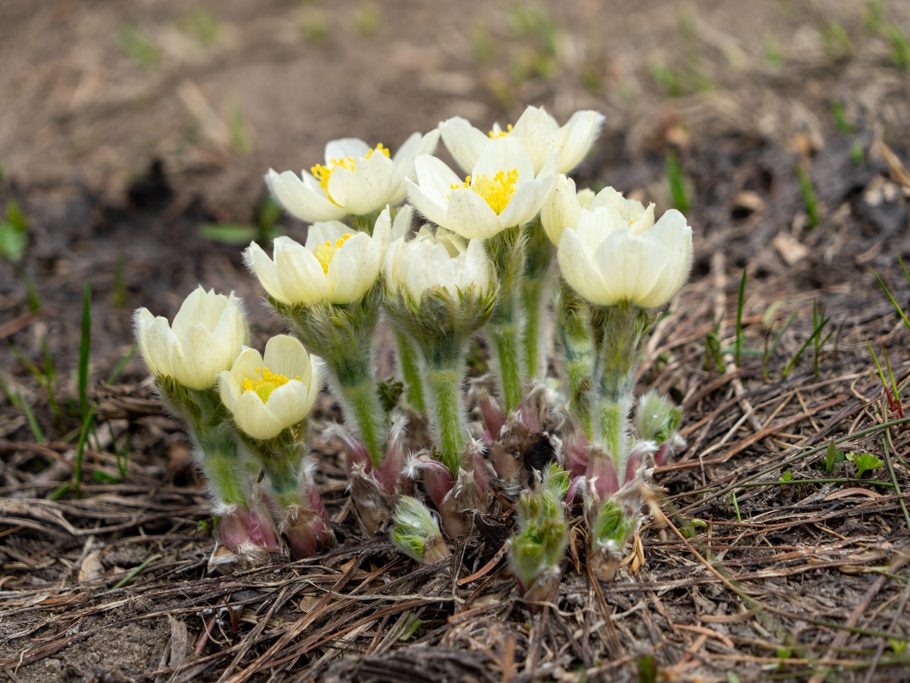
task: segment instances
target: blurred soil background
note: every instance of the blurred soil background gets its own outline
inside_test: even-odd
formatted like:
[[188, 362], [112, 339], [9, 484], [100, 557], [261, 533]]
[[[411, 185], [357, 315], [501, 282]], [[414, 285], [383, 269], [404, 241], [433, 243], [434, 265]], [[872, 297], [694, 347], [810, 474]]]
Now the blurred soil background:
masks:
[[[910, 131], [910, 3], [860, 0], [475, 2], [276, 0], [245, 2], [7, 0], [0, 5], [0, 498], [0, 676], [13, 680], [410, 680], [906, 680], [910, 670], [908, 440], [904, 415], [910, 366], [910, 332], [894, 308], [910, 309], [908, 220]], [[168, 317], [196, 284], [236, 291], [248, 301], [257, 341], [282, 330], [241, 265], [242, 245], [283, 232], [302, 238], [306, 228], [268, 204], [262, 176], [267, 168], [300, 170], [321, 161], [326, 140], [351, 136], [394, 148], [412, 132], [459, 114], [481, 127], [515, 120], [526, 104], [543, 105], [562, 122], [576, 109], [595, 108], [608, 116], [603, 135], [577, 176], [597, 189], [605, 184], [686, 212], [697, 236], [694, 276], [649, 344], [641, 378], [684, 404], [687, 448], [655, 474], [663, 513], [644, 526], [624, 569], [612, 584], [593, 583], [584, 571], [582, 527], [575, 526], [560, 602], [531, 612], [519, 599], [501, 550], [510, 520], [478, 520], [480, 531], [448, 567], [416, 568], [383, 538], [364, 538], [346, 501], [343, 470], [330, 443], [319, 451], [323, 489], [341, 544], [332, 554], [219, 577], [206, 573], [212, 520], [178, 423], [162, 412], [133, 349], [130, 312], [141, 305]], [[743, 329], [741, 353], [735, 354], [738, 308]], [[893, 306], [872, 273], [876, 271], [894, 296]]]

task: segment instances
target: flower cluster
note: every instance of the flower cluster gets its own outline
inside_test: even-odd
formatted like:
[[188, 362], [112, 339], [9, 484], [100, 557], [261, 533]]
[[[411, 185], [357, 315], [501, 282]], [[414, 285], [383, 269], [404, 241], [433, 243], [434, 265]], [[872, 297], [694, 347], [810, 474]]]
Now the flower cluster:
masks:
[[[328, 143], [324, 160], [303, 173], [267, 171], [266, 184], [287, 213], [310, 223], [304, 243], [278, 236], [268, 251], [254, 242], [245, 251], [246, 263], [291, 334], [270, 338], [263, 353], [247, 346], [249, 335], [240, 301], [199, 288], [188, 297], [171, 324], [141, 308], [135, 317], [140, 349], [165, 402], [186, 421], [221, 520], [219, 532], [223, 545], [242, 557], [280, 549], [283, 540], [297, 558], [311, 554], [334, 540], [307, 454], [307, 421], [324, 377], [343, 410], [345, 424], [325, 428], [342, 442], [354, 508], [368, 533], [386, 532], [405, 554], [423, 563], [447, 561], [451, 554], [446, 541], [468, 533], [473, 515], [491, 507], [533, 482], [515, 501], [516, 531], [511, 548], [512, 566], [527, 601], [550, 600], [556, 595], [572, 509], [583, 509], [590, 540], [588, 559], [603, 578], [613, 574], [641, 517], [641, 490], [651, 463], [664, 461], [682, 443], [676, 431], [682, 415], [666, 398], [650, 392], [635, 403], [635, 368], [642, 344], [660, 312], [684, 284], [692, 263], [692, 230], [677, 210], [663, 214], [610, 188], [579, 191], [568, 174], [585, 159], [598, 135], [604, 116], [592, 111], [578, 111], [562, 126], [542, 108], [529, 107], [514, 124], [485, 131], [456, 116], [427, 134], [413, 133], [397, 151], [350, 137]], [[398, 377], [379, 378], [375, 360], [379, 339], [394, 339]], [[481, 338], [490, 375], [468, 381], [468, 350]], [[434, 155], [440, 138], [463, 176]], [[552, 359], [559, 378], [545, 376]], [[544, 452], [541, 462], [527, 454]]]

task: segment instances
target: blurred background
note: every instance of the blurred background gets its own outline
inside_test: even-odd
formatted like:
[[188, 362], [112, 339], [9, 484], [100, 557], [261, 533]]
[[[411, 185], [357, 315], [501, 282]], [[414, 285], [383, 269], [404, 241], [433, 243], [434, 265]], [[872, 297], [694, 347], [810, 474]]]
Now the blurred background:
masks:
[[[598, 164], [610, 168], [631, 155], [663, 151], [667, 143], [685, 148], [693, 134], [711, 135], [730, 128], [744, 135], [792, 143], [796, 133], [819, 145], [835, 100], [853, 120], [909, 120], [905, 102], [888, 102], [910, 60], [907, 38], [908, 2], [849, 0], [696, 0], [480, 2], [420, 2], [416, 0], [200, 0], [93, 0], [7, 0], [0, 5], [0, 163], [6, 175], [25, 185], [79, 184], [115, 202], [157, 160], [173, 189], [203, 194], [221, 219], [247, 219], [263, 192], [261, 176], [268, 167], [301, 169], [321, 160], [325, 141], [349, 135], [395, 147], [413, 130], [427, 130], [450, 115], [463, 115], [482, 127], [514, 119], [526, 104], [544, 105], [561, 120], [577, 108], [597, 108], [609, 115]], [[897, 67], [883, 72], [891, 78], [869, 77], [869, 64]]]

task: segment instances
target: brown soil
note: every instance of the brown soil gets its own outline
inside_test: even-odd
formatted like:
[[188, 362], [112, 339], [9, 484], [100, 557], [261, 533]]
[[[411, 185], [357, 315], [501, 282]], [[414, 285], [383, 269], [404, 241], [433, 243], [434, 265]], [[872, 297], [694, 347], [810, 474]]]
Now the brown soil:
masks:
[[[169, 0], [155, 3], [7, 3], [0, 7], [0, 164], [0, 202], [18, 201], [29, 221], [28, 246], [21, 264], [0, 263], [0, 377], [20, 405], [0, 403], [0, 671], [12, 680], [475, 680], [906, 680], [910, 662], [907, 486], [910, 439], [905, 422], [910, 335], [871, 274], [877, 271], [907, 312], [910, 290], [897, 258], [909, 259], [910, 77], [895, 58], [887, 27], [892, 20], [910, 36], [908, 7], [884, 2], [884, 27], [870, 29], [862, 2], [698, 3], [697, 10], [663, 2], [551, 2], [549, 14], [494, 3], [208, 2], [208, 16]], [[266, 167], [297, 168], [319, 159], [325, 140], [349, 134], [392, 144], [455, 113], [483, 122], [512, 120], [527, 102], [544, 104], [561, 119], [578, 107], [606, 111], [608, 127], [579, 176], [670, 204], [664, 160], [671, 149], [683, 160], [697, 242], [694, 276], [648, 345], [640, 379], [684, 404], [686, 449], [654, 475], [661, 490], [625, 566], [614, 581], [600, 584], [585, 572], [583, 527], [576, 524], [558, 602], [530, 611], [517, 594], [495, 527], [480, 525], [449, 564], [418, 569], [383, 537], [366, 538], [350, 510], [337, 452], [321, 450], [319, 480], [340, 544], [335, 551], [302, 562], [279, 561], [226, 577], [207, 574], [212, 523], [203, 485], [194, 474], [180, 424], [161, 412], [140, 362], [131, 360], [112, 384], [106, 381], [132, 346], [130, 314], [139, 305], [169, 315], [198, 282], [256, 301], [261, 294], [242, 268], [239, 248], [202, 238], [204, 223], [251, 223], [265, 192], [260, 178]], [[97, 433], [85, 455], [79, 491], [71, 486], [80, 419], [77, 373], [82, 290], [91, 281], [91, 402], [97, 410]], [[849, 461], [824, 467], [830, 441], [843, 451], [875, 453], [884, 464], [860, 479]], [[811, 341], [787, 375], [784, 369], [811, 335], [813, 301], [831, 318], [817, 360]], [[887, 401], [866, 344], [889, 362], [905, 399]], [[738, 289], [743, 269], [748, 273], [743, 310], [744, 352], [738, 368], [733, 359]], [[795, 168], [808, 168], [821, 220], [813, 229]], [[258, 342], [282, 328], [263, 306], [249, 306]], [[53, 398], [27, 366], [47, 359], [54, 363]], [[46, 439], [38, 440], [20, 404], [27, 403]], [[831, 106], [840, 102], [851, 131], [838, 126]], [[218, 15], [216, 36], [207, 44], [207, 17]], [[299, 237], [304, 227], [282, 218], [282, 228]], [[33, 281], [41, 309], [30, 306], [28, 281]], [[116, 453], [130, 446], [123, 478]], [[721, 363], [707, 351], [716, 337]]]

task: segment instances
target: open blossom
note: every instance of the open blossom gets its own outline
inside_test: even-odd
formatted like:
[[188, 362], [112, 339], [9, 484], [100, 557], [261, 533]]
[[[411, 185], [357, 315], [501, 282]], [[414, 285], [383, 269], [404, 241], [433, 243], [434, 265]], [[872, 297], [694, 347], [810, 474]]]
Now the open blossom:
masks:
[[565, 125], [560, 126], [554, 117], [540, 107], [529, 106], [513, 126], [502, 129], [497, 125], [486, 133], [473, 126], [463, 117], [453, 117], [440, 124], [440, 132], [445, 145], [461, 168], [467, 171], [473, 167], [491, 141], [503, 137], [519, 140], [527, 152], [536, 173], [540, 173], [555, 156], [555, 172], [569, 173], [584, 159], [599, 134], [605, 116], [595, 111], [576, 111]]
[[134, 315], [135, 331], [141, 353], [150, 371], [157, 377], [170, 377], [187, 388], [201, 390], [213, 388], [220, 372], [230, 367], [249, 335], [241, 300], [232, 294], [227, 296], [206, 290], [200, 286], [186, 298], [171, 324], [162, 316], [155, 317], [147, 308], [139, 308]]
[[219, 386], [222, 402], [231, 414], [238, 428], [255, 439], [265, 440], [275, 437], [285, 429], [298, 424], [310, 413], [320, 389], [320, 380], [316, 357], [309, 354], [297, 339], [286, 335], [278, 335], [268, 340], [263, 357], [256, 349], [244, 347], [229, 370], [220, 373]]
[[616, 206], [609, 204], [593, 210], [581, 211], [576, 228], [566, 228], [561, 235], [558, 247], [558, 260], [562, 276], [574, 290], [591, 304], [605, 306], [628, 302], [643, 308], [656, 308], [668, 302], [678, 291], [687, 279], [693, 258], [692, 231], [680, 211], [669, 210], [655, 223], [643, 228], [622, 214]]
[[407, 180], [409, 198], [414, 207], [429, 220], [467, 239], [488, 239], [506, 229], [527, 223], [538, 214], [552, 182], [552, 175], [537, 177], [528, 154], [518, 140], [505, 138], [492, 141], [480, 154], [471, 170], [471, 175], [462, 181], [442, 160], [426, 155], [418, 156], [415, 163], [417, 181]]
[[257, 243], [251, 243], [245, 253], [247, 265], [271, 297], [285, 305], [326, 303], [347, 304], [358, 301], [377, 280], [384, 255], [393, 233], [399, 234], [405, 231], [411, 219], [412, 211], [403, 208], [397, 216], [393, 227], [389, 211], [387, 207], [377, 218], [372, 235], [357, 232], [337, 221], [321, 222], [311, 226], [304, 246], [284, 235], [273, 241], [273, 259]]
[[433, 154], [438, 143], [439, 131], [432, 131], [424, 135], [415, 132], [402, 145], [394, 155], [381, 143], [372, 148], [363, 140], [352, 138], [332, 140], [325, 147], [325, 163], [316, 165], [298, 175], [292, 171], [276, 172], [271, 168], [265, 176], [266, 182], [275, 199], [292, 215], [307, 222], [338, 220], [350, 215], [368, 215], [388, 205], [394, 205], [402, 201], [406, 196], [405, 179], [414, 176], [414, 159], [421, 154]]
[[476, 240], [465, 241], [457, 235], [440, 229], [436, 235], [424, 227], [413, 240], [398, 239], [392, 243], [385, 261], [383, 271], [387, 289], [392, 295], [404, 290], [417, 302], [427, 290], [444, 290], [453, 301], [457, 301], [459, 292], [465, 292], [469, 289], [486, 290], [492, 286], [492, 273], [488, 257], [482, 243]]
[[613, 207], [628, 224], [631, 231], [639, 233], [651, 228], [655, 224], [654, 204], [650, 203], [647, 207], [637, 200], [627, 199], [612, 187], [606, 187], [595, 195], [590, 189], [583, 189], [576, 192], [575, 181], [564, 175], [558, 175], [541, 211], [541, 224], [552, 243], [558, 245], [563, 231], [567, 228], [577, 227], [581, 213], [586, 210], [592, 211], [607, 206]]

